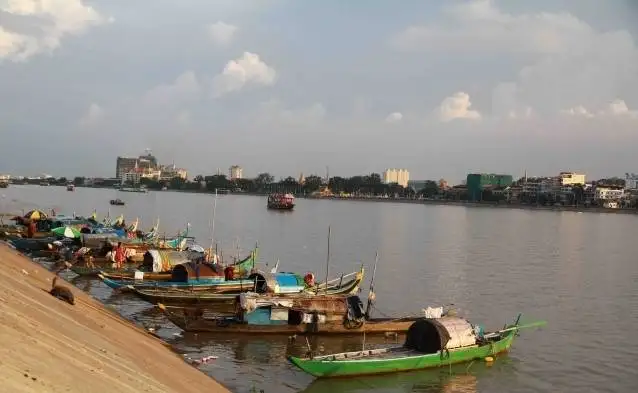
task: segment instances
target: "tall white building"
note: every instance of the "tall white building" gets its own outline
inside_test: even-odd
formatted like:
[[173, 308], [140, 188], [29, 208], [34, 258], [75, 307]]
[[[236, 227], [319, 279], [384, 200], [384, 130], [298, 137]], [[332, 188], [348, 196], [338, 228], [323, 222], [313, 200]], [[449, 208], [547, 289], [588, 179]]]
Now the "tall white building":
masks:
[[243, 170], [240, 166], [236, 165], [234, 165], [229, 168], [229, 176], [230, 180], [242, 179], [243, 177]]
[[388, 184], [393, 183], [397, 183], [403, 187], [407, 187], [409, 180], [409, 171], [406, 169], [388, 169], [383, 172], [382, 179], [384, 183]]

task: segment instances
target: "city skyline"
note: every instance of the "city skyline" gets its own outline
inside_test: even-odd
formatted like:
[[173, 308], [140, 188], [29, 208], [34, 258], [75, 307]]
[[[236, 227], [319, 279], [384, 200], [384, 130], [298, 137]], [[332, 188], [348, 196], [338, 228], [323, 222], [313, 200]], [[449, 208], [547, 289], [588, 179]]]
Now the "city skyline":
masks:
[[314, 3], [279, 0], [232, 2], [185, 1], [177, 10], [170, 2], [141, 1], [125, 5], [105, 0], [63, 0], [65, 13], [51, 5], [31, 9], [19, 1], [0, 6], [0, 127], [0, 173], [26, 174], [49, 173], [55, 176], [113, 176], [113, 156], [137, 155], [149, 145], [162, 162], [176, 162], [193, 176], [240, 164], [247, 178], [261, 172], [297, 177], [299, 173], [323, 175], [326, 165], [342, 176], [382, 172], [388, 168], [407, 168], [412, 179], [448, 179], [458, 183], [469, 172], [551, 174], [570, 170], [586, 173], [590, 179], [617, 176], [635, 170], [634, 146], [638, 141], [638, 24], [638, 4], [627, 0], [608, 1], [602, 9], [596, 0], [533, 1], [404, 1], [399, 8], [395, 3], [375, 1], [364, 7], [333, 2]]

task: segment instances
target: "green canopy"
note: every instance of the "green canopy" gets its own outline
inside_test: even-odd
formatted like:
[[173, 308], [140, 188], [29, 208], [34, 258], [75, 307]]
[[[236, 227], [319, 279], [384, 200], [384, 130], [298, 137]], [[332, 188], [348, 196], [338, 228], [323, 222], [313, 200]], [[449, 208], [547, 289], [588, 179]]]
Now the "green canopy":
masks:
[[57, 236], [63, 236], [69, 238], [78, 238], [81, 236], [81, 232], [77, 229], [73, 227], [67, 226], [63, 227], [61, 227], [53, 229], [52, 232], [53, 233]]

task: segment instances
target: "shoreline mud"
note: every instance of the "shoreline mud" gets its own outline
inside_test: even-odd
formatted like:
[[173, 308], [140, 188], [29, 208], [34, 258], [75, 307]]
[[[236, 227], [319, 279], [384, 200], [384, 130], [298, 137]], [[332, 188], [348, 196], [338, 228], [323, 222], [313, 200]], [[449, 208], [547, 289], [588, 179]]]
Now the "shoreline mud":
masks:
[[54, 274], [4, 244], [0, 242], [0, 354], [0, 385], [5, 392], [48, 393], [66, 392], [77, 393], [146, 392], [161, 393], [230, 392], [225, 387], [194, 367], [188, 364], [164, 342], [146, 332], [107, 308], [97, 300], [60, 278], [57, 283], [71, 289], [75, 298], [75, 305], [70, 305], [48, 294]]

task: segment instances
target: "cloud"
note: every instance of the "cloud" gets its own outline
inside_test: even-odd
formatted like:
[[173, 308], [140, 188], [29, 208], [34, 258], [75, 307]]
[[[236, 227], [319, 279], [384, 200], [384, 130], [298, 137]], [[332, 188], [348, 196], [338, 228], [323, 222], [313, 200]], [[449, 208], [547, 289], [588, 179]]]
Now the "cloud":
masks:
[[436, 24], [425, 26], [411, 26], [394, 36], [391, 42], [397, 49], [407, 51], [431, 51], [477, 53], [488, 54], [492, 53], [545, 54], [557, 54], [568, 52], [579, 51], [589, 44], [581, 38], [595, 33], [590, 26], [568, 13], [554, 14], [546, 12], [516, 15], [503, 12], [490, 0], [476, 0], [444, 6], [443, 15]]
[[206, 27], [209, 38], [216, 44], [220, 46], [224, 46], [230, 43], [234, 37], [239, 27], [219, 21], [218, 22], [211, 24]]
[[470, 96], [464, 92], [458, 92], [444, 99], [438, 109], [439, 119], [443, 122], [448, 122], [457, 119], [477, 120], [481, 118], [481, 114], [478, 111], [469, 109], [471, 108]]
[[581, 105], [576, 106], [566, 110], [562, 110], [561, 113], [572, 116], [588, 118], [601, 117], [616, 117], [620, 118], [625, 117], [633, 119], [638, 117], [638, 110], [630, 110], [625, 101], [621, 99], [615, 99], [608, 104], [605, 108], [595, 113], [590, 111]]
[[510, 117], [511, 112], [517, 118], [529, 108], [533, 108], [535, 114], [553, 116], [563, 108], [571, 108], [580, 105], [587, 107], [599, 107], [621, 95], [628, 95], [628, 86], [636, 86], [638, 82], [638, 49], [631, 34], [625, 30], [599, 31], [570, 13], [530, 12], [515, 14], [502, 11], [491, 0], [475, 0], [444, 6], [443, 16], [428, 25], [411, 26], [392, 37], [390, 42], [397, 50], [450, 56], [450, 61], [480, 57], [482, 62], [493, 62], [494, 66], [503, 67], [503, 59], [520, 70], [509, 80], [493, 81], [492, 104], [493, 116]]
[[594, 117], [594, 115], [581, 105], [579, 105], [566, 110], [561, 110], [561, 113], [572, 116], [581, 116], [586, 118], [590, 118]]
[[63, 38], [72, 35], [78, 35], [86, 31], [89, 27], [99, 25], [112, 20], [106, 18], [97, 12], [93, 7], [85, 5], [82, 0], [51, 0], [47, 1], [29, 0], [11, 0], [0, 3], [0, 61], [7, 59], [15, 62], [24, 61], [35, 55], [42, 53], [50, 53], [59, 47]]
[[388, 123], [400, 123], [403, 118], [403, 114], [399, 112], [392, 112], [394, 113], [390, 113], [385, 119], [385, 122]]
[[193, 71], [186, 71], [177, 77], [173, 83], [158, 86], [150, 90], [144, 94], [143, 101], [145, 104], [153, 106], [163, 106], [181, 103], [197, 98], [199, 96], [201, 89], [200, 84], [197, 77]]
[[259, 55], [245, 51], [242, 56], [234, 60], [228, 62], [221, 73], [216, 76], [213, 81], [213, 93], [216, 98], [224, 94], [240, 90], [248, 85], [254, 85], [269, 86], [275, 84], [276, 75], [276, 71], [260, 59]]
[[79, 123], [81, 127], [89, 127], [94, 126], [100, 123], [103, 119], [105, 115], [104, 109], [99, 105], [93, 102], [89, 107], [85, 115], [80, 119]]

